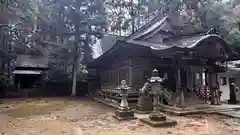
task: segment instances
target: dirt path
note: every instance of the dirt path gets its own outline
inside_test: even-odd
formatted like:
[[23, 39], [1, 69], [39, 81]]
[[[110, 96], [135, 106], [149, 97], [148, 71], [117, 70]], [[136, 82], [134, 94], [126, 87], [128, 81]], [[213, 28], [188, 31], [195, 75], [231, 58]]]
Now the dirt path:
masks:
[[[166, 134], [177, 135], [237, 135], [240, 131], [240, 120], [232, 119], [226, 117], [213, 115], [209, 116], [196, 116], [180, 117], [168, 116], [178, 121], [178, 125], [172, 128], [153, 128], [143, 124], [140, 121], [136, 120], [120, 122], [114, 119], [112, 116], [114, 110], [101, 104], [85, 99], [78, 100], [48, 99], [39, 99], [41, 100], [36, 100], [16, 102], [5, 102], [4, 105], [0, 105], [0, 134], [5, 135], [75, 135], [160, 135], [158, 134], [164, 135]], [[137, 115], [137, 117], [143, 117], [146, 115]], [[18, 116], [18, 111], [22, 114]], [[23, 114], [27, 112], [27, 116]], [[61, 110], [57, 107], [63, 108]], [[31, 107], [25, 107], [29, 105]], [[42, 105], [42, 108], [38, 107]]]

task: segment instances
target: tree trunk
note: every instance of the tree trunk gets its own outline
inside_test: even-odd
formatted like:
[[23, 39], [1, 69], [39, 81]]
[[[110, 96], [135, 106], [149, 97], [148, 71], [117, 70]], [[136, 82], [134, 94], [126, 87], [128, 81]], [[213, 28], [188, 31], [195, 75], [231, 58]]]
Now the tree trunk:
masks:
[[141, 0], [138, 0], [138, 10], [137, 8], [138, 12], [138, 16], [137, 23], [137, 28], [140, 28], [140, 20], [141, 22], [140, 17], [140, 13], [141, 15], [140, 11], [141, 5]]
[[[75, 38], [75, 43], [73, 53], [74, 59], [73, 59], [72, 74], [72, 92], [71, 96], [76, 96], [76, 85], [77, 77], [78, 63], [78, 39], [80, 38]], [[79, 37], [79, 35], [76, 35], [76, 37]], [[78, 27], [77, 28], [78, 30]]]
[[[12, 75], [11, 68], [12, 70], [11, 63], [11, 58], [9, 58], [8, 59], [8, 64], [7, 62], [8, 68], [8, 78], [9, 80], [7, 81], [11, 81], [7, 83], [12, 83]], [[10, 51], [12, 51], [12, 46], [10, 42], [8, 41], [8, 37], [7, 37], [6, 41], [7, 39], [6, 43], [7, 42], [6, 44], [8, 45], [8, 50], [9, 50], [8, 53], [9, 56], [11, 57], [11, 54], [9, 51]]]
[[132, 27], [132, 31], [130, 32], [134, 33], [135, 22], [134, 15], [133, 1], [134, 0], [131, 0], [131, 11], [132, 23], [131, 21], [132, 25], [131, 23]]
[[76, 96], [76, 83], [77, 69], [76, 68], [77, 62], [75, 59], [73, 64], [72, 71], [72, 91], [71, 96]]
[[71, 96], [76, 96], [76, 84], [77, 78], [78, 62], [78, 44], [80, 37], [78, 36], [81, 36], [77, 33], [79, 33], [79, 21], [77, 17], [75, 21], [75, 25], [76, 31], [74, 31], [78, 34], [75, 35], [74, 41], [75, 40], [74, 44], [73, 57], [74, 55], [73, 59], [74, 57], [73, 61], [72, 74], [72, 92]]

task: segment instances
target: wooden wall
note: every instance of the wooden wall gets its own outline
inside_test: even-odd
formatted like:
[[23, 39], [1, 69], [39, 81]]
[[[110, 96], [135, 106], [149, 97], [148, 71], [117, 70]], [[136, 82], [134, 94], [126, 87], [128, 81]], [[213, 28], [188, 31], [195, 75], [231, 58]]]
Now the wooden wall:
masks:
[[131, 81], [132, 88], [133, 90], [137, 90], [143, 86], [145, 82], [144, 77], [146, 76], [150, 77], [151, 76], [151, 72], [152, 68], [151, 65], [151, 61], [149, 59], [143, 58], [134, 58], [133, 60], [132, 58], [130, 65], [131, 77], [132, 83]]
[[118, 87], [123, 79], [127, 81], [128, 85], [130, 81], [129, 78], [130, 60], [126, 59], [118, 59], [116, 58], [114, 62], [110, 62], [107, 68], [100, 70], [101, 89], [114, 89]]
[[126, 80], [128, 84], [132, 87], [132, 90], [134, 90], [138, 89], [142, 87], [144, 83], [144, 76], [148, 76], [149, 78], [149, 72], [151, 73], [150, 65], [150, 61], [148, 59], [140, 58], [126, 58], [124, 59], [115, 59], [115, 61], [110, 63], [109, 64], [108, 68], [103, 68], [105, 69], [100, 70], [101, 89], [114, 89], [118, 87], [116, 86], [119, 86], [121, 82], [121, 80]]

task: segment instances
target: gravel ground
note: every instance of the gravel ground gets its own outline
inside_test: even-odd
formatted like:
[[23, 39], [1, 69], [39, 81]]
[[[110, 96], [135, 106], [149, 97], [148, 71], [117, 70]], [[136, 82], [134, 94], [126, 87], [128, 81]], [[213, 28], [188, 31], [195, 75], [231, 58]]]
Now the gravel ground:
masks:
[[[73, 105], [71, 100], [71, 105], [65, 102], [61, 110], [57, 109], [50, 112], [45, 112], [41, 109], [41, 114], [37, 113], [30, 116], [26, 117], [9, 116], [8, 112], [4, 111], [4, 107], [8, 109], [15, 106], [19, 106], [23, 102], [16, 102], [6, 103], [0, 106], [0, 110], [3, 110], [0, 113], [0, 135], [59, 135], [161, 135], [207, 135], [236, 135], [240, 134], [240, 120], [228, 118], [224, 116], [214, 115], [195, 115], [186, 117], [168, 116], [170, 118], [178, 121], [178, 125], [174, 127], [170, 128], [153, 128], [146, 125], [137, 120], [126, 121], [120, 122], [116, 120], [112, 117], [114, 110], [111, 108], [88, 99], [79, 99], [74, 101]], [[58, 101], [62, 101], [62, 99], [54, 99], [54, 102]], [[53, 100], [50, 100], [46, 102], [50, 105]], [[144, 117], [147, 115], [137, 115], [137, 117]], [[31, 111], [31, 108], [28, 109]]]

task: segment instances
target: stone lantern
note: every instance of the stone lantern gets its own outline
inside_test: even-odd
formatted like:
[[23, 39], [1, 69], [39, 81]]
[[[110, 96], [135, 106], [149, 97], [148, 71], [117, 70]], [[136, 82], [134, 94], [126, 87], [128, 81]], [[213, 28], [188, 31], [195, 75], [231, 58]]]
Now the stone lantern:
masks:
[[163, 104], [164, 94], [163, 84], [163, 80], [162, 78], [158, 76], [158, 70], [154, 69], [152, 72], [152, 77], [150, 78], [151, 90], [151, 91], [153, 95], [153, 109], [152, 113], [149, 114], [149, 117], [142, 118], [139, 120], [154, 127], [171, 126], [175, 125], [176, 123], [176, 121], [172, 121], [172, 120], [166, 118], [162, 112], [160, 112], [160, 104]]
[[120, 89], [119, 87], [120, 91], [120, 92], [122, 96], [122, 97], [120, 105], [117, 109], [115, 113], [114, 117], [119, 120], [123, 120], [136, 119], [136, 117], [134, 117], [134, 111], [131, 109], [130, 108], [128, 105], [127, 96], [128, 98], [128, 92], [130, 89], [130, 88], [127, 84], [125, 80], [122, 80], [121, 82]]
[[154, 120], [155, 119], [166, 119], [165, 115], [164, 117], [163, 115], [160, 111], [160, 104], [163, 104], [164, 95], [163, 86], [163, 79], [158, 76], [158, 70], [154, 69], [152, 72], [152, 77], [150, 78], [151, 88], [152, 91], [151, 91], [153, 95], [153, 111], [150, 115], [149, 117]]
[[125, 110], [127, 109], [128, 111], [129, 108], [127, 99], [128, 95], [128, 90], [129, 92], [130, 88], [127, 84], [125, 80], [122, 80], [121, 83], [120, 88], [120, 92], [122, 96], [121, 104], [120, 105], [120, 109]]

